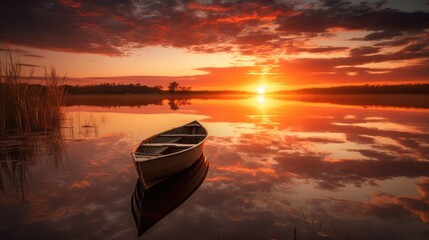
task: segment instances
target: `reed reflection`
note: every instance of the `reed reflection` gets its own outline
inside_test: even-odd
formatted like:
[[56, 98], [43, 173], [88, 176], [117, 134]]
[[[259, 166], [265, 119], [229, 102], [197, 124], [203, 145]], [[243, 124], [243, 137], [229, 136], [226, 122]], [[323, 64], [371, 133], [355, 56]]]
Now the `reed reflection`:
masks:
[[136, 185], [132, 196], [131, 207], [135, 223], [138, 229], [138, 236], [141, 236], [167, 215], [182, 204], [187, 199], [197, 190], [204, 180], [208, 171], [208, 166], [209, 164], [204, 154], [193, 164], [193, 165], [181, 172], [155, 185], [148, 189], [145, 189], [139, 179], [137, 179]]
[[68, 145], [66, 141], [79, 141], [91, 137], [98, 137], [99, 126], [105, 123], [106, 119], [102, 116], [99, 118], [91, 114], [76, 115], [68, 114], [64, 114], [61, 120], [61, 127], [52, 132], [37, 132], [19, 136], [9, 137], [0, 141], [0, 190], [12, 189], [16, 190], [18, 189], [25, 203], [24, 189], [32, 180], [31, 168], [41, 164], [45, 164], [52, 169], [58, 169], [63, 163], [67, 156], [66, 150]]
[[96, 114], [89, 112], [72, 112], [74, 113], [69, 112], [66, 115], [65, 123], [63, 127], [63, 131], [66, 139], [68, 140], [77, 141], [90, 138], [95, 138], [99, 137], [100, 132], [100, 127], [105, 125], [108, 121], [108, 117], [104, 114]]
[[24, 187], [31, 179], [30, 167], [42, 162], [44, 162], [50, 167], [56, 169], [63, 164], [65, 145], [62, 133], [57, 132], [57, 133], [34, 134], [27, 136], [23, 136], [12, 139], [9, 138], [8, 141], [2, 141], [0, 149], [0, 190], [15, 189], [15, 190], [19, 189], [24, 203], [26, 202], [24, 192]]

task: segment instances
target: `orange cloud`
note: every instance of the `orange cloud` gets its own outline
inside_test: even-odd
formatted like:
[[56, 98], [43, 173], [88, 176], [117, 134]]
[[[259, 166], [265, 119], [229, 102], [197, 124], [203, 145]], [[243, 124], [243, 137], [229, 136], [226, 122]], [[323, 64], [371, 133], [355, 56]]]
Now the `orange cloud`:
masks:
[[203, 181], [208, 182], [223, 182], [230, 181], [233, 179], [231, 178], [219, 176], [215, 176], [217, 177], [208, 177]]
[[218, 5], [211, 4], [213, 5], [202, 4], [197, 2], [192, 2], [187, 4], [187, 8], [190, 10], [210, 11], [218, 12], [229, 11], [234, 9], [231, 7], [225, 7]]
[[80, 189], [87, 188], [91, 186], [91, 183], [88, 181], [77, 181], [72, 184], [71, 185], [69, 188], [72, 189]]
[[60, 0], [61, 3], [65, 6], [67, 6], [73, 8], [81, 8], [82, 4], [81, 6], [81, 3], [73, 0]]
[[218, 170], [230, 172], [235, 173], [241, 173], [250, 175], [255, 176], [258, 174], [264, 174], [275, 175], [275, 171], [273, 169], [269, 168], [262, 167], [258, 168], [251, 168], [243, 166], [235, 165], [236, 166], [218, 167], [217, 168]]

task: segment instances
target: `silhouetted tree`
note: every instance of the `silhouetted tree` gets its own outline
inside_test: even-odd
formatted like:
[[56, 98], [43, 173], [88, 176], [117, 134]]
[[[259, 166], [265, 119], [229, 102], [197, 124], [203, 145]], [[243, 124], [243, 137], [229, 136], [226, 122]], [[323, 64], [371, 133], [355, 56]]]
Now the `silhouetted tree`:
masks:
[[178, 83], [174, 81], [172, 82], [168, 85], [168, 90], [172, 93], [174, 93], [179, 87], [179, 83]]

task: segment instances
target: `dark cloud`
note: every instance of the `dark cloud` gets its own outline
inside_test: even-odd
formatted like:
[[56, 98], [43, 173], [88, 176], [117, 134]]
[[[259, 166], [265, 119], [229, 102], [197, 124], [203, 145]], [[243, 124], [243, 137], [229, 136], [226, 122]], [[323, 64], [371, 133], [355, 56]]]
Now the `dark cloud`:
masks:
[[[377, 52], [379, 48], [373, 47], [363, 47], [351, 50], [349, 57], [323, 58], [304, 58], [285, 61], [280, 61], [280, 65], [278, 71], [288, 75], [288, 80], [289, 84], [311, 84], [328, 82], [335, 83], [359, 83], [389, 80], [390, 81], [427, 81], [429, 70], [426, 59], [429, 55], [429, 50], [426, 43], [420, 43], [416, 44], [411, 44], [403, 49], [396, 52], [385, 53]], [[373, 63], [382, 63], [390, 61], [407, 61], [409, 60], [419, 60], [416, 62], [402, 67], [390, 68], [378, 68], [362, 67], [361, 65]], [[349, 72], [355, 72], [357, 75], [348, 75]], [[373, 74], [373, 72], [379, 72], [382, 74]], [[375, 54], [367, 55], [371, 53]]]
[[279, 30], [287, 32], [295, 32], [299, 33], [306, 32], [319, 33], [327, 31], [330, 28], [338, 27], [353, 30], [389, 31], [393, 30], [397, 31], [404, 30], [402, 31], [422, 30], [429, 27], [429, 12], [401, 12], [403, 11], [387, 8], [380, 8], [375, 4], [371, 4], [367, 2], [362, 2], [358, 4], [352, 4], [351, 2], [340, 0], [334, 0], [332, 1], [322, 1], [323, 4], [321, 8], [307, 9], [296, 15], [283, 17], [278, 17]]
[[337, 47], [328, 46], [324, 47], [306, 48], [293, 48], [293, 50], [290, 49], [289, 52], [294, 52], [298, 53], [300, 52], [317, 53], [321, 53], [336, 52], [343, 51], [348, 49], [348, 47]]
[[380, 48], [372, 47], [366, 46], [368, 47], [363, 47], [351, 49], [350, 51], [350, 55], [354, 56], [358, 56], [371, 54], [378, 53], [380, 50]]
[[403, 36], [404, 34], [403, 32], [397, 31], [388, 31], [384, 30], [386, 31], [379, 31], [371, 33], [367, 35], [362, 39], [355, 39], [358, 40], [376, 41], [379, 40], [390, 39], [399, 36]]
[[255, 11], [260, 7], [258, 2], [249, 2], [235, 6], [231, 3], [198, 4], [194, 2], [180, 1], [112, 1], [102, 4], [91, 1], [29, 1], [28, 3], [22, 2], [5, 2], [1, 8], [8, 11], [3, 15], [5, 21], [0, 27], [9, 34], [2, 36], [3, 42], [57, 50], [98, 53], [112, 55], [124, 54], [129, 47], [142, 47], [152, 45], [159, 45], [179, 47], [189, 47], [210, 44], [227, 43], [233, 41], [236, 35], [242, 41], [248, 41], [245, 36], [253, 36], [246, 31], [274, 18], [270, 10], [276, 10], [275, 4], [264, 1], [260, 3], [266, 9]]
[[353, 135], [347, 135], [347, 140], [350, 141], [363, 144], [373, 144], [375, 142], [373, 138], [369, 136], [355, 135], [351, 134]]
[[412, 52], [410, 53], [416, 52], [420, 52], [426, 49], [429, 45], [429, 43], [425, 42], [417, 42], [419, 43], [414, 43], [407, 46], [403, 49], [402, 48], [401, 52]]
[[[91, 8], [92, 12], [80, 12], [79, 8], [75, 8], [69, 5], [73, 1], [54, 1], [42, 0], [40, 1], [3, 1], [0, 6], [1, 10], [0, 38], [2, 39], [2, 43], [10, 44], [23, 45], [32, 47], [73, 52], [82, 52], [103, 53], [113, 55], [122, 53], [117, 49], [121, 44], [119, 34], [122, 32], [115, 28], [116, 20], [110, 18], [116, 17], [112, 15], [108, 18], [108, 12], [98, 12]], [[99, 9], [104, 9], [100, 5]]]
[[[304, 5], [298, 1], [249, 1], [233, 0], [229, 1], [157, 0], [146, 1], [138, 0], [112, 0], [103, 2], [84, 0], [26, 0], [24, 1], [1, 1], [0, 6], [0, 43], [6, 45], [16, 45], [70, 52], [81, 52], [101, 54], [112, 56], [123, 56], [129, 54], [133, 49], [151, 46], [158, 46], [184, 48], [193, 52], [211, 53], [224, 52], [256, 56], [259, 62], [272, 65], [280, 62], [280, 73], [291, 73], [292, 77], [291, 83], [298, 83], [307, 74], [311, 75], [313, 83], [330, 81], [358, 82], [364, 79], [373, 81], [390, 79], [396, 73], [398, 80], [404, 80], [407, 73], [412, 73], [410, 80], [427, 80], [427, 70], [423, 65], [410, 64], [407, 68], [391, 70], [362, 68], [356, 65], [389, 61], [427, 59], [429, 55], [427, 46], [429, 23], [429, 12], [425, 11], [410, 12], [386, 7], [385, 2], [359, 2], [340, 0], [321, 0], [313, 4]], [[350, 50], [350, 57], [340, 57], [328, 59], [322, 54], [345, 52], [349, 48], [330, 44], [324, 46], [317, 43], [322, 40], [327, 41], [335, 39], [337, 30], [358, 31], [367, 34], [362, 38], [355, 38], [368, 44]], [[322, 56], [323, 60], [315, 57], [311, 59], [295, 58], [290, 64], [282, 59], [285, 54], [309, 53]], [[400, 47], [404, 50], [393, 53], [389, 47]], [[28, 57], [39, 57], [29, 52]], [[337, 68], [345, 65], [350, 68]]]
[[[380, 4], [359, 3], [355, 4], [345, 1], [321, 1], [321, 5], [316, 5], [312, 8], [297, 8], [297, 3], [269, 1], [217, 1], [202, 3], [195, 1], [139, 1], [123, 0], [103, 2], [63, 0], [59, 1], [49, 0], [37, 0], [35, 1], [2, 1], [1, 6], [1, 14], [0, 35], [3, 43], [7, 43], [74, 52], [86, 52], [113, 55], [125, 54], [129, 48], [156, 45], [183, 47], [198, 51], [200, 46], [213, 44], [212, 48], [204, 47], [203, 51], [210, 49], [221, 51], [232, 47], [238, 52], [243, 45], [250, 45], [245, 50], [268, 44], [273, 44], [272, 52], [276, 46], [283, 46], [289, 40], [284, 37], [290, 34], [297, 34], [303, 37], [311, 37], [305, 33], [326, 33], [329, 28], [340, 28], [377, 31], [366, 36], [364, 40], [378, 40], [401, 36], [403, 32], [424, 30], [429, 27], [429, 12], [404, 12], [387, 8], [380, 8]], [[302, 50], [317, 53], [341, 49], [333, 48], [304, 49]], [[277, 30], [270, 28], [269, 24], [280, 24]], [[230, 46], [218, 49], [218, 44]]]
[[279, 36], [276, 34], [261, 32], [249, 32], [251, 33], [247, 33], [244, 35], [237, 37], [237, 43], [240, 44], [251, 44], [252, 46], [257, 45], [266, 44], [271, 42], [277, 40]]

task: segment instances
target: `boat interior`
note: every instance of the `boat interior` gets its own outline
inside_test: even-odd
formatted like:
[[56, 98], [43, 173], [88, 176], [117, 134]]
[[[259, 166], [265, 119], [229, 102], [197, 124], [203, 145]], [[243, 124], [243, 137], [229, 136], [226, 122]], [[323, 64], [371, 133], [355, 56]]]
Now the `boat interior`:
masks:
[[156, 136], [148, 139], [142, 142], [142, 144], [138, 147], [134, 153], [137, 157], [142, 158], [146, 157], [159, 156], [173, 153], [178, 152], [191, 147], [199, 143], [206, 137], [206, 133], [204, 129], [201, 125], [197, 124], [189, 124], [182, 127], [173, 129]]
[[201, 125], [194, 123], [190, 123], [192, 124], [189, 124], [179, 128], [175, 128], [165, 132], [162, 134], [168, 134], [166, 135], [175, 134], [192, 134], [190, 135], [197, 134], [204, 134], [206, 133], [204, 129]]

